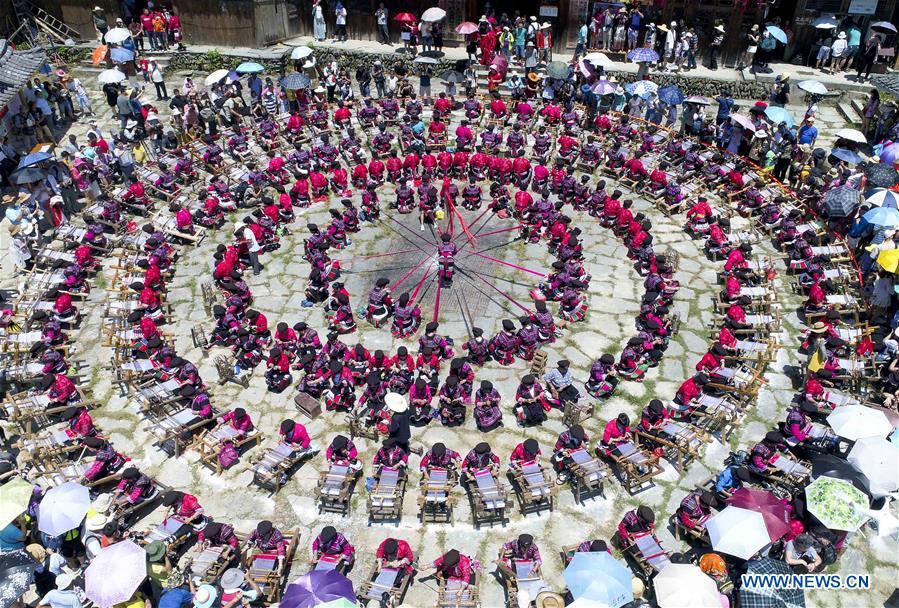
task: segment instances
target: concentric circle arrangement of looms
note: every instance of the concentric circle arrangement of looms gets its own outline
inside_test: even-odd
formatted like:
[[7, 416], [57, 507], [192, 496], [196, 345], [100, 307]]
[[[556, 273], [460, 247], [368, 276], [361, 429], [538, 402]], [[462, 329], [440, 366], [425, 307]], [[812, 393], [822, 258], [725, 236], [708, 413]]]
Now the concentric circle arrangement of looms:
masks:
[[[716, 549], [733, 570], [786, 532], [745, 554], [718, 549], [716, 534], [672, 516], [670, 541], [649, 525], [640, 537], [617, 531], [648, 522], [640, 494], [672, 514], [684, 491], [724, 512], [717, 481], [689, 475], [716, 458], [722, 468], [733, 464], [768, 449], [773, 465], [744, 482], [789, 503], [818, 476], [804, 452], [773, 439], [751, 446], [779, 415], [765, 392], [791, 393], [780, 370], [772, 388], [765, 372], [803, 328], [821, 319], [852, 329], [865, 315], [852, 255], [793, 193], [751, 163], [638, 119], [572, 108], [566, 114], [513, 112], [472, 99], [460, 108], [426, 109], [415, 99], [362, 107], [356, 116], [319, 107], [185, 142], [136, 168], [135, 179], [120, 185], [89, 159], [79, 159], [79, 169], [101, 186], [81, 219], [60, 226], [52, 243], [39, 252], [14, 309], [22, 329], [3, 338], [15, 387], [5, 402], [6, 421], [16, 430], [24, 477], [46, 489], [69, 482], [87, 485], [94, 496], [114, 496], [104, 517], [143, 542], [161, 541], [201, 579], [214, 584], [230, 566], [241, 566], [261, 587], [260, 601], [277, 602], [289, 581], [307, 568], [303, 550], [327, 524], [337, 526], [356, 549], [354, 578], [360, 601], [449, 606], [492, 605], [500, 588], [509, 605], [569, 586], [561, 574], [574, 555], [614, 536], [615, 551], [652, 593], [654, 576], [672, 562], [672, 551], [699, 557]], [[273, 560], [250, 546], [248, 558], [191, 544], [173, 528], [180, 492], [196, 496], [210, 519], [247, 530], [266, 517], [285, 533], [286, 560]], [[819, 408], [856, 408], [873, 362], [854, 345], [865, 337], [852, 331], [830, 354], [841, 363], [809, 374], [796, 400], [823, 386]], [[376, 547], [390, 535], [410, 541], [420, 567], [455, 547], [474, 573], [469, 587], [397, 574], [388, 582], [372, 566]], [[486, 575], [496, 550], [522, 532], [545, 550], [538, 570], [499, 560], [496, 589]], [[89, 326], [97, 327], [95, 310], [102, 311], [101, 339], [112, 361], [105, 383], [75, 365]], [[841, 311], [785, 323], [784, 312], [822, 278]], [[312, 569], [352, 569], [352, 549], [314, 561]], [[136, 475], [147, 492], [130, 501], [112, 490], [133, 485]], [[106, 305], [94, 298], [103, 278]], [[687, 322], [692, 344], [677, 335]]]

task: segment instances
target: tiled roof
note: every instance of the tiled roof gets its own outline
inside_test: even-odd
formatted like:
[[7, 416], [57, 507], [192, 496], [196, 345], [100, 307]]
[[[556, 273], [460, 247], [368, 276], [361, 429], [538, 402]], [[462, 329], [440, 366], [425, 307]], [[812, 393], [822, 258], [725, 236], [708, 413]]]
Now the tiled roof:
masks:
[[899, 97], [899, 73], [895, 72], [893, 73], [872, 77], [872, 82], [877, 89], [882, 92], [886, 92], [896, 97]]
[[39, 49], [24, 51], [16, 51], [4, 40], [0, 40], [0, 108], [5, 107], [23, 85], [45, 61], [45, 54], [43, 50]]

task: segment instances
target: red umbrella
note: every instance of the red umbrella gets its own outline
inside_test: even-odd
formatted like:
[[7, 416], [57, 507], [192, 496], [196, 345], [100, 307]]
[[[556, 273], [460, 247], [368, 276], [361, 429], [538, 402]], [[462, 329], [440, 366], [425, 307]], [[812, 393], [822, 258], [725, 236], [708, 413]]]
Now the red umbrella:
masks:
[[478, 31], [478, 27], [475, 23], [469, 22], [461, 22], [455, 29], [456, 32], [463, 35], [466, 35], [474, 33]]
[[736, 491], [726, 502], [730, 505], [759, 512], [763, 517], [766, 528], [772, 541], [778, 540], [790, 531], [790, 522], [789, 512], [783, 500], [779, 498], [770, 491], [743, 487]]
[[416, 17], [410, 13], [406, 12], [398, 13], [394, 18], [395, 22], [396, 21], [408, 23], [412, 23], [416, 22]]

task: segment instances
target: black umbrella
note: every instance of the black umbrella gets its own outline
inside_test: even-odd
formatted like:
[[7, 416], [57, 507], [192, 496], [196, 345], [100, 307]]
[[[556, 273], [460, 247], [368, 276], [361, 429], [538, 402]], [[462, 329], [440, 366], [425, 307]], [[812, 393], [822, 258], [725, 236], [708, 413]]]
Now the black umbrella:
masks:
[[0, 555], [0, 608], [9, 608], [29, 589], [33, 580], [33, 575], [36, 564], [30, 556], [23, 551], [15, 551]]
[[815, 452], [809, 452], [809, 458], [812, 465], [812, 471], [811, 475], [813, 479], [823, 476], [832, 477], [845, 480], [861, 491], [870, 496], [867, 486], [865, 476], [856, 469], [847, 461], [834, 455]]
[[826, 214], [830, 217], [847, 217], [857, 208], [860, 203], [860, 193], [856, 190], [852, 189], [847, 186], [841, 186], [827, 192], [824, 196], [823, 203]]
[[868, 187], [890, 188], [899, 183], [899, 172], [894, 168], [882, 163], [871, 163], [866, 170], [867, 182]]
[[12, 181], [17, 185], [27, 184], [41, 181], [47, 176], [46, 172], [35, 167], [27, 167], [14, 173], [11, 177]]
[[465, 78], [463, 74], [457, 71], [453, 70], [449, 70], [445, 72], [440, 76], [441, 80], [448, 83], [461, 83], [465, 81]]

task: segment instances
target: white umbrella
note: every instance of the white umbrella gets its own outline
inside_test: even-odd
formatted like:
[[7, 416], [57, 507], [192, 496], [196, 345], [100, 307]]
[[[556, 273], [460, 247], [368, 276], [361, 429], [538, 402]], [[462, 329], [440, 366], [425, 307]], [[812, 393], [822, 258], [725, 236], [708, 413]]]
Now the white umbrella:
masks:
[[875, 497], [882, 497], [899, 490], [899, 446], [881, 437], [865, 437], [857, 441], [850, 452], [847, 459], [849, 463], [866, 477], [870, 493]]
[[57, 536], [80, 526], [90, 506], [90, 497], [88, 488], [74, 482], [70, 481], [59, 486], [51, 488], [40, 503], [38, 513], [38, 529], [50, 536]]
[[739, 507], [729, 506], [706, 521], [706, 528], [714, 549], [745, 560], [750, 558], [770, 542], [770, 536], [761, 513]]
[[109, 29], [103, 38], [105, 42], [111, 44], [119, 44], [128, 39], [131, 35], [130, 30], [120, 27]]
[[614, 67], [614, 62], [610, 59], [603, 53], [599, 52], [593, 52], [584, 56], [582, 60], [590, 63], [594, 66], [610, 67]]
[[814, 80], [805, 80], [798, 83], [798, 88], [810, 93], [820, 95], [824, 95], [828, 93], [828, 90], [825, 85], [818, 81]]
[[439, 60], [435, 58], [427, 56], [420, 56], [414, 59], [414, 63], [425, 64], [438, 64]]
[[661, 608], [719, 608], [721, 604], [718, 589], [714, 580], [703, 572], [699, 567], [691, 564], [680, 564], [670, 563], [653, 579], [656, 601]]
[[446, 11], [438, 7], [432, 7], [423, 12], [420, 20], [427, 22], [435, 22], [440, 20], [446, 17]]
[[223, 80], [229, 74], [229, 70], [222, 68], [215, 71], [211, 73], [205, 78], [205, 82], [206, 86], [210, 86]]
[[835, 139], [846, 139], [854, 142], [863, 144], [867, 143], [867, 139], [865, 135], [859, 131], [854, 129], [841, 129], [835, 133]]
[[305, 58], [313, 54], [313, 48], [306, 46], [300, 46], [293, 49], [290, 56], [292, 60], [297, 60]]
[[119, 83], [126, 80], [127, 76], [122, 72], [115, 68], [102, 71], [98, 75], [98, 81], [104, 84], [111, 83]]
[[825, 15], [815, 20], [812, 24], [814, 28], [821, 29], [833, 29], [838, 27], [839, 23], [836, 18], [832, 15]]
[[858, 404], [852, 404], [835, 408], [827, 417], [827, 422], [836, 434], [853, 442], [865, 437], [884, 437], [893, 431], [893, 427], [883, 412]]

